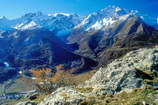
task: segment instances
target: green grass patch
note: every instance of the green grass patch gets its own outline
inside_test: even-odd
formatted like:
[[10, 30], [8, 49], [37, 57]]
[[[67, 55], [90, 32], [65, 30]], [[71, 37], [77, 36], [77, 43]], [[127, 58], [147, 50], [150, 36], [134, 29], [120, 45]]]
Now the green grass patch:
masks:
[[93, 88], [76, 88], [76, 90], [82, 93], [89, 93], [93, 91]]

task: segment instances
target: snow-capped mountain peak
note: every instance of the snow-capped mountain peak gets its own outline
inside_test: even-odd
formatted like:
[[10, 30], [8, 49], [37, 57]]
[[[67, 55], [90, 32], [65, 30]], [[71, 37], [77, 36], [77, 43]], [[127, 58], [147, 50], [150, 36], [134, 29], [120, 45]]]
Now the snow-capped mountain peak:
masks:
[[[68, 33], [72, 31], [74, 29], [81, 29], [85, 31], [96, 30], [103, 29], [101, 28], [108, 27], [112, 27], [115, 22], [120, 21], [124, 21], [128, 19], [129, 17], [137, 15], [138, 12], [139, 11], [131, 10], [129, 12], [129, 10], [115, 6], [108, 6], [108, 7], [101, 10], [88, 15], [84, 18], [75, 14], [63, 13], [64, 12], [58, 13], [44, 14], [41, 12], [32, 13], [28, 13], [19, 18], [10, 20], [5, 17], [0, 17], [0, 30], [7, 30], [14, 29], [21, 30], [25, 30], [37, 28], [42, 28], [49, 29], [49, 30], [57, 32], [60, 31], [62, 31], [58, 33]], [[143, 20], [151, 21], [142, 15], [138, 15], [139, 16], [143, 16]], [[156, 19], [154, 19], [155, 24], [157, 24], [156, 21]]]
[[27, 24], [21, 23], [22, 24], [18, 24], [13, 28], [18, 29], [25, 30], [29, 29], [33, 29], [39, 27], [39, 26], [36, 22], [32, 21], [31, 22]]
[[48, 14], [48, 16], [51, 16], [56, 17], [60, 15], [63, 16], [67, 16], [67, 17], [71, 16], [71, 14], [65, 13], [56, 13], [52, 14]]
[[96, 30], [100, 29], [104, 27], [108, 27], [113, 25], [112, 24], [119, 20], [120, 21], [122, 21], [128, 19], [128, 17], [129, 17], [136, 14], [137, 12], [133, 10], [131, 11], [129, 11], [125, 9], [123, 9], [119, 7], [114, 6], [110, 6], [106, 8], [105, 8], [100, 11], [93, 13], [89, 15], [85, 18], [83, 20], [80, 24], [75, 27], [75, 29], [82, 28], [87, 31], [92, 30]]
[[61, 34], [65, 33], [70, 32], [75, 26], [81, 22], [81, 20], [79, 16], [75, 14], [61, 13], [47, 14], [49, 15], [44, 14], [40, 12], [36, 12], [38, 13], [28, 13], [19, 18], [10, 20], [5, 18], [4, 17], [0, 18], [0, 29], [3, 30], [13, 29], [20, 30], [25, 30], [39, 28], [43, 28], [51, 30], [49, 31], [54, 31], [58, 33], [60, 31], [63, 33]]
[[117, 12], [121, 11], [122, 9], [120, 7], [116, 7], [115, 10]]

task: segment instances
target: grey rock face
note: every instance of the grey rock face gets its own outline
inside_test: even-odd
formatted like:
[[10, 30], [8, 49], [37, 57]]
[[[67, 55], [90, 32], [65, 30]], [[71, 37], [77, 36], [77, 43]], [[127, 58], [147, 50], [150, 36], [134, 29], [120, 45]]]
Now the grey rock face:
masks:
[[[100, 68], [100, 69], [90, 80], [86, 82], [86, 86], [88, 87], [92, 87], [99, 90], [102, 90], [105, 92], [112, 93], [121, 92], [119, 91], [127, 90], [135, 88], [140, 88], [144, 86], [143, 82], [143, 78], [138, 76], [140, 75], [137, 73], [140, 71], [146, 72], [145, 71], [149, 70], [147, 71], [157, 72], [158, 60], [158, 48], [155, 48], [151, 49], [140, 49], [129, 53], [125, 56], [121, 58], [116, 60], [110, 64], [105, 68]], [[101, 91], [99, 92], [102, 93]]]
[[68, 87], [62, 87], [64, 88], [60, 88], [56, 90], [56, 91], [51, 94], [52, 95], [47, 97], [38, 105], [79, 105], [80, 102], [84, 100], [85, 97], [79, 92], [78, 92], [72, 88]]

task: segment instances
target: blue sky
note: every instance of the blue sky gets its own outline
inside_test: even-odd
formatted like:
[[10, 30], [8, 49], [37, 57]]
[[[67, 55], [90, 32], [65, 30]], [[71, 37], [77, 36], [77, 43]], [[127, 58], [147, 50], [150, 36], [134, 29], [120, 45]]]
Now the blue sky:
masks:
[[59, 12], [76, 13], [82, 15], [86, 15], [93, 12], [97, 11], [108, 6], [109, 5], [114, 5], [119, 6], [123, 8], [138, 10], [143, 13], [151, 16], [158, 17], [158, 0], [0, 0], [0, 16], [5, 16], [9, 18], [15, 18], [20, 16], [26, 13], [33, 12], [42, 11], [40, 12], [48, 13]]

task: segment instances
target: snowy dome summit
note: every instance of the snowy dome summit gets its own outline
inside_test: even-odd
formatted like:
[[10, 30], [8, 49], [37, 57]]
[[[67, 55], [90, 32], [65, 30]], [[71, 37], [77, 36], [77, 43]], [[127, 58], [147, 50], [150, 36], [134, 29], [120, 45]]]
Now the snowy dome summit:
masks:
[[[5, 17], [1, 17], [0, 20], [0, 30], [9, 30], [13, 29], [20, 30], [27, 30], [39, 28], [44, 28], [53, 31], [55, 30], [61, 34], [63, 34], [71, 32], [72, 29], [76, 29], [81, 28], [85, 31], [96, 30], [98, 30], [104, 27], [109, 27], [113, 25], [113, 23], [114, 23], [119, 20], [122, 21], [123, 21], [129, 18], [128, 17], [136, 15], [138, 11], [131, 10], [131, 11], [115, 6], [110, 6], [101, 10], [88, 15], [84, 18], [79, 16], [75, 14], [62, 13], [58, 13], [50, 14], [46, 15], [40, 12], [34, 13], [28, 13], [21, 17], [16, 19], [10, 20]], [[156, 21], [155, 22], [156, 24]]]

